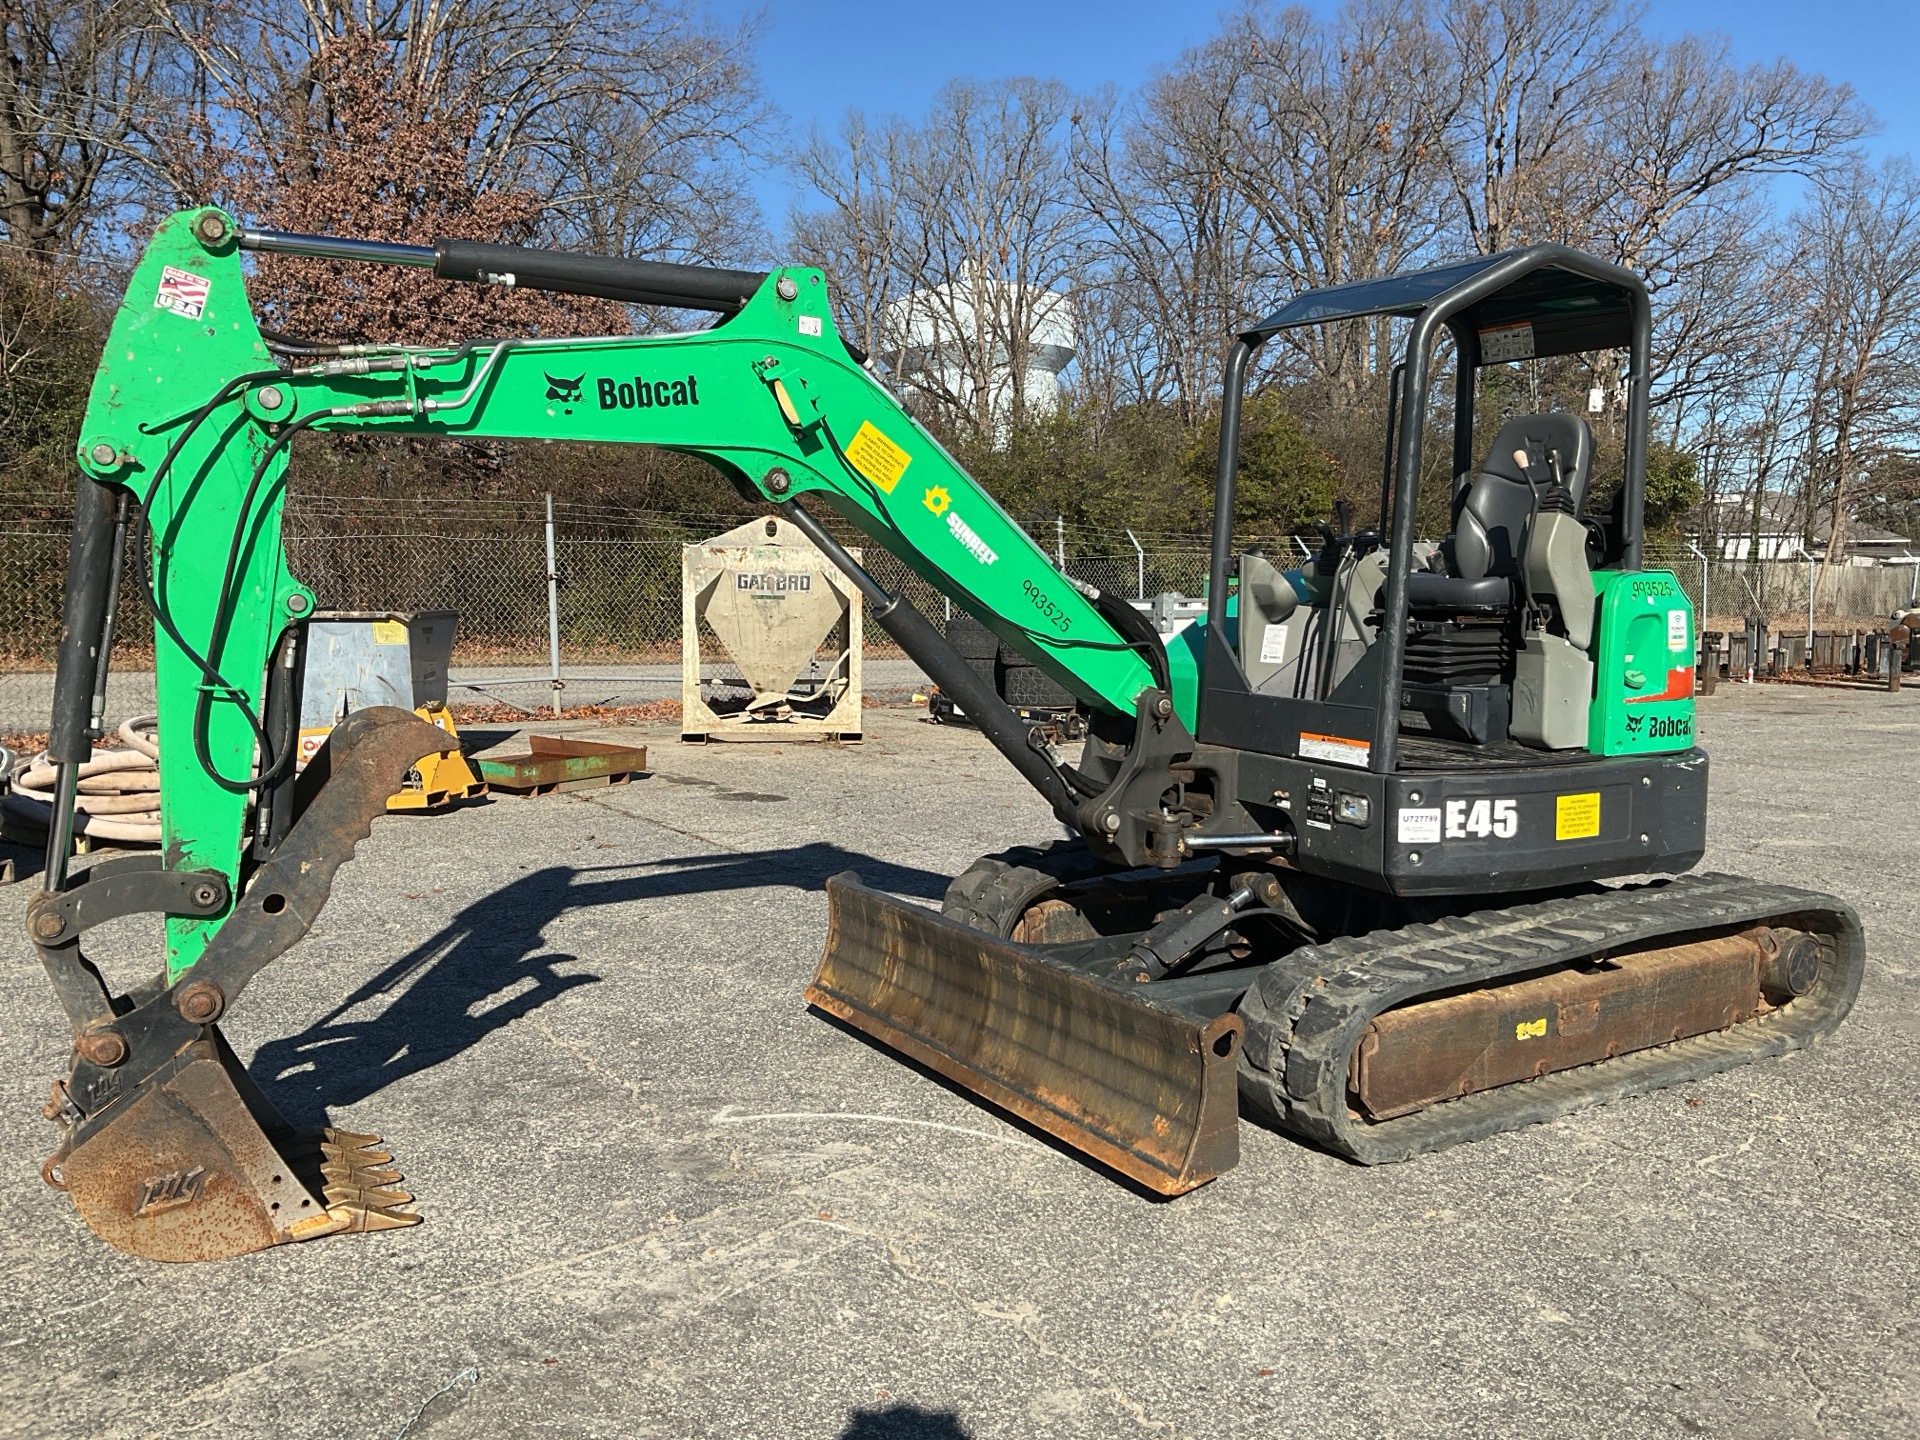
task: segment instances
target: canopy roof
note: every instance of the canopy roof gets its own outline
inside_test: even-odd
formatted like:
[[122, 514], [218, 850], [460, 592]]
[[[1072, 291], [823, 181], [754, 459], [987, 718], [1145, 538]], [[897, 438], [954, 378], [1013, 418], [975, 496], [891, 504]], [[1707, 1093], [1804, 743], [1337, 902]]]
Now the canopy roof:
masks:
[[[1289, 328], [1382, 315], [1412, 316], [1437, 307], [1456, 332], [1480, 332], [1487, 355], [1483, 362], [1630, 346], [1635, 303], [1646, 305], [1644, 283], [1635, 273], [1562, 245], [1540, 245], [1444, 263], [1427, 269], [1303, 292], [1242, 337], [1255, 345]], [[1518, 343], [1486, 342], [1486, 333], [1531, 325], [1532, 335], [1524, 354], [1511, 353]], [[1489, 272], [1497, 269], [1511, 277], [1502, 285]], [[1491, 292], [1483, 293], [1489, 280], [1497, 282]]]

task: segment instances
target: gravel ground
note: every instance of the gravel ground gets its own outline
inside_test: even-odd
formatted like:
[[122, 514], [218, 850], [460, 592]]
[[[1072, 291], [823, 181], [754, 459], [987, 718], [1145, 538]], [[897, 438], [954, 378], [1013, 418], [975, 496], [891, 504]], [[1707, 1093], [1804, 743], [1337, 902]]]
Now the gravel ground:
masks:
[[[37, 1113], [67, 1048], [61, 1018], [22, 941], [0, 987], [0, 1205], [0, 1436], [36, 1436], [1021, 1437], [1036, 1436], [1907, 1436], [1920, 1428], [1915, 1089], [1920, 1089], [1920, 995], [1911, 855], [1920, 695], [1729, 687], [1700, 706], [1715, 769], [1709, 866], [1832, 890], [1861, 910], [1873, 955], [1855, 1016], [1819, 1049], [1400, 1165], [1362, 1170], [1248, 1124], [1239, 1169], [1178, 1202], [1150, 1202], [812, 1014], [800, 1002], [824, 929], [823, 878], [847, 867], [893, 892], [930, 901], [977, 852], [1055, 834], [1043, 808], [975, 734], [877, 710], [864, 746], [677, 745], [671, 728], [629, 733], [653, 745], [654, 774], [623, 789], [484, 805], [378, 823], [309, 940], [260, 978], [226, 1026], [256, 1076], [290, 1116], [383, 1133], [421, 1201], [424, 1225], [183, 1268], [136, 1260], [101, 1245], [36, 1173], [55, 1132]], [[152, 962], [154, 934], [129, 920], [99, 933], [102, 963], [122, 975]], [[0, 895], [13, 925], [26, 895]]]

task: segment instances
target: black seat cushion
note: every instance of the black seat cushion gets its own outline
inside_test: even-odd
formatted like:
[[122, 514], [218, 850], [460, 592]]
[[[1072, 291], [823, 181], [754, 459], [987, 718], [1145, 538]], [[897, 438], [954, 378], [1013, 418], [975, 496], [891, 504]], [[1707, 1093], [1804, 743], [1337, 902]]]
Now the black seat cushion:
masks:
[[[1481, 470], [1522, 485], [1530, 478], [1535, 485], [1544, 489], [1552, 481], [1553, 469], [1549, 456], [1557, 453], [1569, 513], [1578, 514], [1584, 506], [1595, 446], [1590, 428], [1582, 417], [1564, 411], [1519, 416], [1502, 425]], [[1529, 458], [1528, 471], [1524, 471], [1513, 461], [1515, 451], [1525, 451]]]
[[[1577, 515], [1584, 501], [1592, 464], [1593, 438], [1585, 420], [1567, 412], [1520, 416], [1503, 424], [1481, 469], [1466, 479], [1456, 498], [1453, 532], [1441, 546], [1450, 573], [1470, 578], [1516, 575], [1530, 518], [1536, 509], [1557, 508]], [[1552, 457], [1557, 457], [1562, 485], [1556, 490]], [[1515, 452], [1525, 453], [1529, 460], [1525, 468], [1515, 462]]]
[[1441, 611], [1452, 614], [1465, 613], [1500, 613], [1509, 608], [1513, 601], [1512, 582], [1503, 576], [1489, 576], [1473, 579], [1416, 570], [1408, 575], [1408, 601], [1410, 609], [1417, 611]]

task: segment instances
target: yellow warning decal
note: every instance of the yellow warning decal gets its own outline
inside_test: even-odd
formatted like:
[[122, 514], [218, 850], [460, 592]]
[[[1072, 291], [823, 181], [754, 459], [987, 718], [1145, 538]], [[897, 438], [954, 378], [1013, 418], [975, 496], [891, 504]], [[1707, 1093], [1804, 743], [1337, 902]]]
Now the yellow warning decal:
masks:
[[870, 423], [864, 421], [845, 450], [846, 458], [858, 472], [884, 492], [891, 494], [910, 462], [911, 456]]
[[371, 628], [374, 642], [381, 645], [398, 644], [408, 643], [407, 628], [402, 622], [385, 620], [374, 622]]
[[1595, 792], [1556, 796], [1556, 818], [1555, 833], [1557, 841], [1597, 837], [1600, 833], [1600, 794]]
[[1544, 1038], [1547, 1032], [1547, 1020], [1542, 1017], [1534, 1020], [1518, 1022], [1515, 1028], [1516, 1040], [1523, 1040], [1531, 1038]]

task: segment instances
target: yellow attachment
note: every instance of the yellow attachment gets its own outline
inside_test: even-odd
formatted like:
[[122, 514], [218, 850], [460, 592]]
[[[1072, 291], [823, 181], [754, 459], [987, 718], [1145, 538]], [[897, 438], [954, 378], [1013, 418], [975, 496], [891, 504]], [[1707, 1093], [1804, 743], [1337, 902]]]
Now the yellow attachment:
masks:
[[414, 713], [446, 732], [454, 744], [450, 751], [424, 757], [407, 773], [400, 788], [388, 801], [388, 812], [436, 810], [465, 799], [487, 794], [487, 785], [468, 764], [460, 747], [457, 728], [447, 707], [442, 702], [429, 702], [416, 708]]

